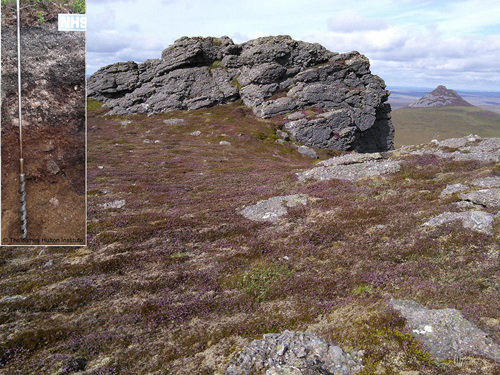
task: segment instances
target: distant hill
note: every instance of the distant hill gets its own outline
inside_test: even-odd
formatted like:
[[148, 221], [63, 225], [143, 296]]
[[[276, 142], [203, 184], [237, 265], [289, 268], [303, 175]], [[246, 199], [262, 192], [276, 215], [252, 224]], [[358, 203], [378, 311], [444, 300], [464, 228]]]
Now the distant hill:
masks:
[[[406, 87], [389, 86], [388, 88], [391, 93], [388, 100], [393, 110], [410, 106], [408, 105], [415, 102], [433, 90], [432, 88]], [[486, 91], [467, 91], [462, 90], [457, 91], [462, 98], [472, 105], [495, 112], [500, 113], [500, 92]]]
[[464, 106], [453, 106], [420, 108], [410, 107], [402, 108], [392, 111], [392, 121], [395, 128], [395, 148], [404, 145], [419, 144], [428, 142], [433, 139], [443, 140], [447, 138], [462, 137], [471, 134], [476, 134], [482, 137], [500, 137], [500, 113], [493, 112], [470, 105]]
[[414, 108], [444, 107], [461, 106], [467, 107], [472, 105], [461, 97], [456, 91], [448, 89], [444, 86], [440, 85], [434, 90], [428, 94], [424, 96], [415, 102], [410, 104], [409, 107]]

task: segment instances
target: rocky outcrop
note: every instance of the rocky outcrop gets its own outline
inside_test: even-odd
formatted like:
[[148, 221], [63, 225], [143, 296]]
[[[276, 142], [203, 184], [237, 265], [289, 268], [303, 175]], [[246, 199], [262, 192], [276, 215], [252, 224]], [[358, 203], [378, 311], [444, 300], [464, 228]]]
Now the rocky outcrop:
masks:
[[426, 95], [415, 102], [408, 105], [408, 107], [417, 108], [439, 107], [454, 106], [473, 106], [463, 99], [456, 91], [448, 89], [444, 85], [440, 85], [434, 90]]
[[428, 144], [413, 146], [403, 146], [398, 150], [398, 154], [427, 155], [435, 155], [440, 157], [459, 161], [472, 160], [482, 162], [500, 162], [500, 138], [483, 138], [472, 134], [465, 137], [448, 139], [441, 141], [433, 140]]
[[[455, 203], [455, 207], [462, 209], [468, 209], [468, 211], [458, 212], [445, 212], [431, 219], [422, 225], [431, 227], [445, 225], [451, 222], [457, 221], [461, 223], [463, 227], [482, 233], [492, 235], [494, 221], [496, 217], [500, 217], [500, 177], [495, 176], [476, 179], [466, 185], [460, 183], [448, 185], [439, 196], [445, 199], [450, 196], [457, 194], [460, 201]], [[484, 212], [483, 209], [488, 209], [493, 212]]]
[[389, 95], [383, 80], [370, 73], [369, 59], [357, 52], [341, 53], [330, 52], [321, 45], [292, 40], [289, 36], [277, 36], [260, 38], [237, 45], [229, 37], [213, 38], [182, 38], [163, 51], [160, 59], [148, 60], [139, 64], [132, 62], [118, 63], [102, 68], [88, 79], [88, 96], [103, 102], [111, 109], [110, 114], [157, 113], [178, 109], [198, 109], [241, 99], [258, 117], [267, 118], [283, 115], [285, 119], [284, 127], [296, 141], [311, 147], [372, 152], [393, 149], [394, 129], [390, 120], [390, 105], [385, 103]]

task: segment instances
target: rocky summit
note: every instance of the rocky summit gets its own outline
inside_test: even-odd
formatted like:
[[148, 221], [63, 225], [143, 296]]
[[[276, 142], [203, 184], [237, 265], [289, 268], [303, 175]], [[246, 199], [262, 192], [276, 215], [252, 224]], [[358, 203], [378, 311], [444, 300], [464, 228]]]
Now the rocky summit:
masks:
[[456, 91], [448, 89], [444, 85], [439, 85], [436, 89], [431, 92], [413, 103], [409, 104], [409, 107], [416, 108], [438, 107], [455, 106], [473, 106], [462, 98]]
[[132, 62], [122, 62], [103, 67], [88, 79], [88, 96], [104, 103], [112, 110], [108, 114], [161, 113], [173, 110], [192, 110], [240, 100], [262, 119], [283, 115], [284, 127], [296, 142], [312, 147], [365, 152], [387, 151], [393, 148], [394, 129], [390, 117], [391, 107], [386, 102], [390, 93], [381, 78], [371, 74], [369, 60], [358, 52], [334, 53], [320, 45], [294, 40], [288, 36], [274, 36], [255, 39], [242, 44], [236, 44], [228, 37], [219, 38], [183, 37], [163, 51], [160, 59], [151, 59], [139, 64]]

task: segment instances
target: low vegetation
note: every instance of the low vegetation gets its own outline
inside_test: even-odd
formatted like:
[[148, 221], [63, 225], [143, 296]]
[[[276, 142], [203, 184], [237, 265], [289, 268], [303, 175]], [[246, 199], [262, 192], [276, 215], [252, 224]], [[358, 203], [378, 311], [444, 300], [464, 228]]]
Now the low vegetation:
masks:
[[443, 140], [443, 139], [466, 136], [472, 133], [484, 137], [500, 137], [500, 114], [482, 109], [478, 107], [437, 107], [435, 108], [403, 108], [392, 111], [392, 119], [395, 129], [395, 146], [408, 145], [427, 143], [434, 139]]
[[[462, 358], [458, 361], [438, 361], [410, 336], [403, 318], [385, 302], [390, 298], [414, 300], [430, 308], [456, 308], [495, 339], [500, 341], [500, 265], [498, 261], [498, 229], [490, 236], [452, 226], [426, 229], [420, 224], [449, 208], [457, 198], [437, 199], [447, 184], [469, 181], [478, 177], [500, 175], [498, 165], [444, 160], [429, 155], [404, 157], [400, 173], [352, 182], [340, 180], [299, 183], [295, 173], [313, 166], [314, 161], [300, 155], [290, 144], [279, 145], [272, 136], [276, 122], [256, 118], [249, 109], [237, 103], [207, 109], [150, 116], [103, 116], [107, 109], [90, 100], [88, 124], [88, 247], [8, 248], [0, 249], [0, 325], [0, 368], [8, 374], [66, 373], [80, 357], [86, 360], [86, 374], [170, 373], [175, 374], [210, 374], [222, 372], [229, 358], [238, 348], [265, 333], [287, 330], [310, 330], [346, 349], [354, 348], [365, 350], [365, 374], [423, 373], [428, 374], [499, 373], [498, 364], [483, 358]], [[315, 198], [306, 206], [294, 207], [279, 224], [251, 222], [236, 213], [240, 208], [271, 196], [303, 193]], [[123, 208], [106, 208], [105, 203], [124, 200]], [[3, 296], [22, 296], [7, 301]]]
[[[58, 14], [61, 13], [69, 13], [84, 14], [86, 11], [86, 4], [85, 0], [20, 0], [20, 16], [22, 24], [36, 24], [40, 25], [49, 22], [57, 22]], [[1, 0], [2, 12], [2, 23], [6, 25], [15, 23], [17, 18], [16, 11], [16, 0]]]

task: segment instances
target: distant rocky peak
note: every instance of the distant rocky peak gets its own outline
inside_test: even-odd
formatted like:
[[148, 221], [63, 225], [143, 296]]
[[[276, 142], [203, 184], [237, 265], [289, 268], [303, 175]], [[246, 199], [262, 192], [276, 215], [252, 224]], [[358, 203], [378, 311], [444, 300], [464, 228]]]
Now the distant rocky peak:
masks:
[[438, 87], [428, 94], [421, 98], [417, 101], [409, 105], [409, 107], [416, 108], [438, 107], [453, 106], [473, 106], [463, 99], [456, 91], [448, 89], [444, 85], [439, 85]]

